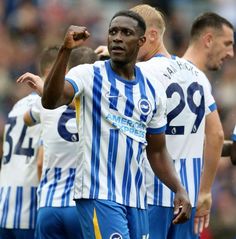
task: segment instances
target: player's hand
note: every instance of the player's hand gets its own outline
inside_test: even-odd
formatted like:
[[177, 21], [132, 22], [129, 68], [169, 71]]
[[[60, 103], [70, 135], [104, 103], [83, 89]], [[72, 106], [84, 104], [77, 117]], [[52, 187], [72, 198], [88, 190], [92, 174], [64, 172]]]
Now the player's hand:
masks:
[[71, 25], [68, 29], [65, 36], [64, 40], [63, 47], [67, 49], [72, 49], [77, 47], [81, 45], [90, 35], [91, 34], [87, 31], [86, 27], [80, 26]]
[[195, 234], [198, 234], [202, 232], [204, 228], [207, 228], [209, 224], [210, 216], [210, 211], [212, 203], [212, 198], [211, 193], [201, 193], [200, 191], [198, 198], [198, 199], [195, 216], [194, 221], [194, 230]]
[[183, 188], [176, 192], [174, 202], [174, 218], [172, 222], [175, 224], [183, 223], [187, 221], [190, 218], [191, 214], [191, 208], [192, 210], [191, 204], [187, 193]]
[[98, 55], [100, 59], [105, 58], [106, 58], [110, 57], [107, 46], [100, 45], [102, 46], [98, 46], [95, 50], [94, 52]]
[[35, 75], [31, 73], [28, 72], [24, 74], [19, 77], [16, 81], [18, 83], [25, 83], [41, 96], [42, 96], [43, 92], [43, 87], [44, 83], [42, 79], [37, 75]]

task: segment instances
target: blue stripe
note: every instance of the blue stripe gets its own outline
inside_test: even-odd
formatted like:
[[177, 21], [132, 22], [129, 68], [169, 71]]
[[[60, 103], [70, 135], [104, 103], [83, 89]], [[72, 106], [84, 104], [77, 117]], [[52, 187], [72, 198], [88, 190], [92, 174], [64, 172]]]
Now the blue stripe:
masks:
[[166, 124], [165, 126], [158, 128], [147, 128], [147, 133], [152, 134], [160, 134], [165, 132], [166, 130]]
[[146, 209], [147, 206], [147, 193], [146, 193], [144, 199], [144, 203]]
[[[147, 84], [154, 99], [154, 102], [157, 102], [156, 93], [154, 88], [150, 81], [147, 79], [146, 78]], [[153, 109], [153, 113], [154, 115], [157, 111], [157, 107], [155, 103], [155, 108]]]
[[65, 188], [63, 193], [62, 196], [61, 206], [64, 207], [69, 206], [69, 203], [70, 195], [74, 182], [75, 178], [75, 174], [76, 170], [75, 168], [69, 168], [69, 175], [66, 180]]
[[3, 212], [1, 220], [1, 227], [4, 228], [6, 227], [7, 217], [8, 216], [9, 204], [10, 197], [11, 187], [8, 187], [7, 189], [7, 193], [5, 199], [3, 207]]
[[[197, 199], [197, 189], [196, 185], [198, 184], [197, 175], [197, 159], [195, 158], [193, 158], [193, 169], [194, 183], [194, 202], [196, 205]], [[192, 206], [194, 206], [193, 204]]]
[[110, 108], [114, 110], [117, 110], [117, 106], [119, 94], [119, 90], [116, 87], [116, 81], [115, 76], [112, 70], [111, 69], [109, 61], [105, 61], [105, 65], [108, 79], [111, 84], [110, 91], [111, 92], [107, 92], [109, 97], [109, 103], [110, 101], [109, 108]]
[[37, 121], [34, 117], [32, 113], [32, 109], [31, 108], [29, 112], [31, 119], [32, 119], [35, 124]]
[[111, 129], [110, 132], [109, 144], [108, 149], [108, 154], [107, 159], [108, 157], [107, 170], [107, 178], [108, 196], [108, 200], [112, 200], [114, 201], [116, 200], [115, 189], [115, 182], [116, 184], [115, 177], [115, 169], [117, 160], [118, 144], [119, 130], [115, 129]]
[[170, 191], [170, 206], [173, 207], [174, 207], [174, 199], [175, 193], [172, 191]]
[[69, 82], [72, 86], [74, 90], [75, 94], [80, 90], [78, 89], [77, 85], [73, 79], [66, 78], [65, 80]]
[[16, 202], [15, 207], [14, 224], [14, 228], [19, 229], [20, 227], [20, 221], [22, 206], [23, 200], [22, 202], [23, 196], [23, 187], [17, 187], [16, 194]]
[[3, 187], [0, 187], [0, 204], [2, 201], [2, 197], [4, 189]]
[[159, 193], [158, 190], [159, 189], [158, 186], [158, 181], [159, 181], [157, 177], [155, 175], [154, 180], [154, 186], [153, 184], [154, 190], [154, 196], [153, 194], [154, 198], [153, 204], [156, 205], [157, 205], [157, 201]]
[[52, 184], [50, 184], [48, 190], [46, 198], [46, 206], [52, 206], [53, 199], [56, 189], [58, 180], [60, 180], [61, 176], [61, 168], [59, 168], [55, 167], [54, 170], [54, 180]]
[[198, 197], [198, 193], [200, 184], [201, 168], [201, 159], [199, 158], [193, 158], [193, 162], [194, 178], [195, 199], [194, 198], [195, 205], [192, 206], [195, 206], [196, 205]]
[[181, 181], [185, 188], [188, 194], [189, 191], [188, 186], [187, 176], [186, 163], [186, 159], [180, 159], [180, 165], [181, 163], [180, 170]]
[[202, 169], [201, 166], [201, 160], [199, 157], [197, 160], [198, 177], [198, 184], [196, 185], [197, 189], [197, 198], [198, 196], [200, 186], [201, 174]]
[[92, 124], [92, 144], [91, 165], [91, 183], [90, 194], [90, 198], [96, 198], [98, 197], [99, 187], [99, 168], [100, 162], [99, 164], [100, 159], [99, 154], [100, 156], [100, 148], [101, 126], [101, 99], [102, 93], [101, 95], [102, 83], [102, 77], [100, 73], [100, 69], [96, 67], [94, 67], [94, 78], [93, 93]]
[[43, 177], [40, 182], [39, 186], [38, 187], [37, 193], [39, 201], [41, 200], [41, 195], [43, 186], [47, 183], [48, 179], [47, 181], [47, 176], [49, 172], [50, 168], [47, 168], [45, 171], [45, 173]]
[[[168, 204], [172, 207], [174, 207], [174, 199], [175, 193], [172, 191], [170, 191], [170, 204]], [[173, 160], [174, 167], [176, 168], [176, 160]]]
[[133, 93], [133, 86], [131, 85], [126, 84], [125, 87], [125, 94], [127, 99], [126, 102], [125, 110], [124, 114], [129, 117], [132, 117], [134, 108]]
[[[136, 69], [136, 78], [138, 78], [139, 82], [140, 95], [141, 95], [140, 99], [144, 99], [148, 100], [148, 98], [146, 92], [144, 80], [144, 78], [139, 68], [137, 66]], [[149, 115], [140, 114], [140, 120], [146, 122], [147, 120], [147, 116]]]
[[162, 205], [163, 201], [163, 183], [158, 179], [159, 178], [155, 176], [154, 179], [154, 196], [153, 194], [154, 198], [153, 205]]
[[210, 111], [212, 112], [216, 110], [217, 110], [217, 106], [216, 103], [213, 103], [213, 104], [209, 106]]
[[[140, 195], [141, 197], [140, 193], [141, 187], [143, 181], [143, 177], [142, 172], [139, 167], [136, 174], [135, 179], [136, 190], [137, 200], [137, 208], [140, 208], [141, 206]], [[136, 159], [139, 164], [141, 158], [142, 152], [142, 145], [140, 142], [139, 144], [137, 157]]]
[[122, 187], [122, 191], [123, 201], [124, 205], [129, 205], [130, 198], [131, 180], [131, 172], [130, 168], [131, 162], [133, 155], [133, 139], [132, 139], [129, 137], [127, 137], [126, 140], [126, 154], [125, 165], [123, 177]]
[[159, 180], [158, 187], [159, 196], [158, 194], [159, 197], [158, 198], [158, 205], [162, 205], [163, 199], [163, 185], [161, 181]]
[[35, 228], [36, 220], [37, 204], [37, 196], [36, 198], [37, 187], [31, 187], [30, 198], [30, 208], [29, 215], [30, 213], [29, 218], [29, 229], [33, 229]]

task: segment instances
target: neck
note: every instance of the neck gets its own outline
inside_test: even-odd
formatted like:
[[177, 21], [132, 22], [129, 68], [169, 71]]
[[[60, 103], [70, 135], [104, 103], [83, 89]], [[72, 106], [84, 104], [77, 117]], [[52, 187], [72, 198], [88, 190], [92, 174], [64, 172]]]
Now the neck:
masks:
[[191, 62], [198, 68], [205, 73], [206, 73], [207, 70], [205, 66], [205, 62], [204, 53], [198, 50], [200, 49], [201, 49], [201, 48], [189, 46], [183, 57], [185, 59]]
[[135, 70], [134, 72], [135, 67], [135, 63], [131, 62], [126, 64], [123, 64], [119, 62], [115, 62], [111, 60], [111, 66], [114, 72], [118, 75], [125, 79], [130, 80], [131, 80], [135, 79]]
[[163, 43], [162, 44], [158, 44], [155, 48], [151, 49], [150, 51], [145, 58], [146, 58], [145, 61], [150, 59], [157, 54], [159, 54], [163, 55], [168, 58], [171, 58], [171, 56], [165, 47]]

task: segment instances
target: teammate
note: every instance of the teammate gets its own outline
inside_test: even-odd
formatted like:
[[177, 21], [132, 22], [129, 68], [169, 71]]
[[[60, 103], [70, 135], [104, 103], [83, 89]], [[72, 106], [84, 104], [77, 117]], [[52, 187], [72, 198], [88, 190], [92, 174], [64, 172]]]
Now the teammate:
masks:
[[[79, 138], [77, 131], [74, 108], [65, 105], [53, 110], [47, 110], [42, 107], [40, 98], [25, 115], [26, 124], [30, 126], [37, 124], [42, 124], [42, 138], [44, 151], [43, 170], [42, 178], [38, 189], [39, 203], [38, 215], [36, 229], [36, 238], [53, 238], [70, 239], [82, 238], [81, 230], [73, 197], [73, 187], [75, 175], [76, 161], [78, 154], [78, 149], [77, 145]], [[91, 48], [85, 47], [80, 47], [74, 51], [69, 60], [68, 69], [76, 65], [86, 63], [93, 63], [98, 57]], [[18, 79], [18, 82], [31, 82], [39, 85], [39, 78], [32, 74], [27, 73]], [[49, 63], [48, 59], [44, 59], [41, 69], [47, 61], [47, 67], [50, 67], [54, 61], [57, 53], [57, 50]], [[38, 92], [42, 93], [39, 86]], [[47, 72], [44, 68], [42, 72]]]
[[[200, 69], [206, 73], [209, 71], [215, 71], [220, 70], [222, 66], [224, 61], [234, 56], [234, 52], [233, 48], [234, 42], [234, 30], [233, 26], [229, 21], [215, 13], [209, 12], [203, 14], [196, 18], [192, 25], [190, 37], [190, 41], [189, 46], [186, 51], [183, 57], [190, 61]], [[232, 146], [232, 142], [225, 140], [223, 146], [221, 156], [230, 156]], [[202, 209], [200, 207], [199, 214], [201, 214], [201, 210], [209, 210], [211, 205], [211, 199], [209, 198], [204, 205], [202, 202]], [[212, 129], [216, 134], [213, 140], [217, 139], [217, 132], [213, 127]], [[201, 51], [198, 50], [201, 49]]]
[[[183, 210], [176, 216], [175, 223], [182, 222], [189, 218], [190, 205], [188, 197], [177, 176], [172, 164], [168, 159], [165, 144], [165, 138], [163, 133], [165, 129], [165, 93], [161, 85], [151, 78], [147, 79], [135, 65], [138, 50], [145, 43], [145, 23], [139, 15], [131, 11], [121, 11], [114, 15], [109, 25], [108, 44], [111, 60], [107, 61], [99, 61], [91, 65], [83, 65], [71, 69], [66, 76], [66, 81], [64, 80], [67, 63], [72, 49], [80, 45], [90, 36], [85, 27], [71, 26], [67, 32], [55, 63], [45, 82], [42, 101], [44, 107], [52, 109], [61, 105], [70, 103], [74, 97], [81, 100], [80, 108], [76, 107], [79, 118], [79, 130], [80, 138], [78, 146], [79, 150], [75, 183], [75, 194], [76, 204], [79, 214], [84, 238], [148, 238], [148, 230], [146, 206], [146, 194], [143, 171], [143, 151], [147, 143], [147, 154], [153, 169], [168, 186], [175, 192], [175, 208], [177, 212], [181, 206]], [[154, 93], [154, 88], [158, 88], [160, 90]]]
[[0, 239], [33, 239], [35, 229], [37, 206], [36, 192], [39, 181], [37, 174], [37, 162], [36, 157], [40, 134], [40, 126], [29, 128], [24, 124], [23, 117], [23, 113], [30, 108], [39, 97], [36, 93], [32, 93], [17, 102], [9, 113], [4, 132], [3, 156], [0, 174]]
[[[215, 71], [219, 70], [222, 66], [225, 60], [234, 56], [234, 52], [233, 48], [234, 42], [234, 30], [233, 25], [224, 18], [214, 13], [208, 12], [210, 13], [205, 13], [199, 16], [194, 22], [191, 29], [190, 40], [189, 46], [186, 51], [183, 57], [190, 61], [194, 64], [200, 69], [206, 73], [209, 71]], [[228, 140], [227, 142], [225, 139], [224, 144], [222, 151], [222, 156], [230, 156], [232, 141]], [[201, 49], [201, 51], [198, 50]]]
[[[150, 238], [196, 238], [199, 236], [194, 234], [202, 231], [203, 227], [207, 227], [209, 222], [209, 216], [211, 201], [211, 188], [215, 175], [222, 147], [223, 132], [216, 108], [214, 100], [211, 93], [208, 81], [204, 74], [193, 65], [185, 60], [170, 55], [166, 49], [163, 42], [163, 37], [165, 30], [165, 23], [161, 13], [148, 5], [140, 5], [130, 9], [142, 15], [147, 25], [146, 35], [147, 41], [141, 49], [138, 56], [139, 60], [149, 60], [148, 62], [137, 64], [141, 69], [151, 73], [164, 84], [167, 96], [167, 123], [166, 137], [168, 150], [173, 160], [182, 182], [189, 194], [193, 207], [191, 220], [189, 222], [179, 225], [172, 224], [173, 212], [173, 193], [163, 184], [156, 178], [153, 180], [148, 172], [148, 188], [149, 193], [148, 198], [149, 208]], [[206, 135], [205, 139], [204, 166], [203, 165], [203, 153], [204, 131]], [[164, 219], [157, 223], [158, 217], [165, 215]], [[197, 205], [197, 212], [195, 215], [195, 208]]]
[[204, 72], [210, 71], [214, 71], [218, 70], [222, 67], [223, 63], [226, 59], [232, 58], [234, 55], [233, 44], [234, 46], [234, 30], [233, 26], [229, 21], [215, 13], [208, 12], [203, 14], [196, 18], [192, 25], [191, 29], [190, 40], [189, 45], [183, 57], [191, 62]]

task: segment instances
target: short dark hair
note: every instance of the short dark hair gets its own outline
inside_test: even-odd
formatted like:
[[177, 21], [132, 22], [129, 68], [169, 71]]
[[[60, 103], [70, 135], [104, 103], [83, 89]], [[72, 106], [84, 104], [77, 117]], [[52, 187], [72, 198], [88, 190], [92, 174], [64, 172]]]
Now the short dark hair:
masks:
[[38, 63], [39, 72], [41, 76], [45, 76], [46, 72], [46, 70], [50, 67], [51, 67], [55, 60], [58, 54], [59, 48], [59, 46], [50, 46], [52, 47], [45, 48], [41, 54], [40, 53], [39, 60], [39, 65]]
[[73, 50], [70, 56], [68, 64], [68, 68], [70, 69], [75, 66], [82, 64], [91, 64], [98, 60], [98, 56], [91, 47], [81, 46]]
[[113, 19], [120, 16], [124, 16], [129, 17], [137, 21], [138, 22], [138, 26], [141, 30], [141, 33], [144, 34], [145, 34], [146, 28], [146, 24], [143, 18], [137, 13], [130, 10], [123, 10], [118, 12], [112, 17], [112, 18], [110, 22], [111, 23]]
[[205, 28], [209, 27], [213, 28], [217, 30], [222, 30], [224, 24], [233, 30], [234, 30], [234, 28], [233, 26], [228, 20], [213, 12], [205, 12], [196, 18], [193, 23], [191, 29], [191, 38], [195, 38], [198, 37]]

